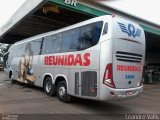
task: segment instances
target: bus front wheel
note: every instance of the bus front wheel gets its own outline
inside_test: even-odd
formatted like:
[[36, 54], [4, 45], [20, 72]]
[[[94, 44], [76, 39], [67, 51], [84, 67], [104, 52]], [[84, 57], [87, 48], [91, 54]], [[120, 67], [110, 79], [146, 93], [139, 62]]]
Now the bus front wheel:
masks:
[[55, 85], [52, 84], [52, 80], [49, 76], [48, 79], [47, 77], [44, 83], [44, 89], [45, 93], [49, 96], [52, 96], [56, 95], [56, 89]]
[[13, 80], [13, 74], [11, 70], [9, 73], [9, 79], [13, 85], [14, 84], [16, 83], [16, 80]]
[[67, 89], [66, 82], [64, 81], [60, 81], [58, 84], [57, 89], [57, 93], [58, 99], [62, 102], [67, 103], [65, 102], [70, 102], [71, 100], [71, 95], [70, 97], [67, 93]]

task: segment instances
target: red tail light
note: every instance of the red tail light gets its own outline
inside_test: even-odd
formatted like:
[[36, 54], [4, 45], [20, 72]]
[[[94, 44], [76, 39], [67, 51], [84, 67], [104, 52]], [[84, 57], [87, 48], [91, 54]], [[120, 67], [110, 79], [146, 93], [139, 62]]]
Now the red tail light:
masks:
[[115, 88], [115, 85], [113, 81], [113, 75], [112, 68], [112, 64], [111, 63], [107, 65], [106, 68], [104, 75], [103, 81], [103, 85], [104, 84], [110, 87]]

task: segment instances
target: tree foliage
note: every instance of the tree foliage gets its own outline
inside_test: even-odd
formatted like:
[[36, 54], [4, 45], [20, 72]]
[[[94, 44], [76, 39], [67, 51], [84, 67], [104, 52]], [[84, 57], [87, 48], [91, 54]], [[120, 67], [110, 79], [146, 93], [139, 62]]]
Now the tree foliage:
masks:
[[0, 55], [2, 56], [7, 52], [11, 45], [10, 44], [6, 44], [0, 43]]
[[0, 43], [0, 62], [7, 61], [3, 59], [4, 54], [7, 52], [11, 45], [10, 44], [6, 44]]

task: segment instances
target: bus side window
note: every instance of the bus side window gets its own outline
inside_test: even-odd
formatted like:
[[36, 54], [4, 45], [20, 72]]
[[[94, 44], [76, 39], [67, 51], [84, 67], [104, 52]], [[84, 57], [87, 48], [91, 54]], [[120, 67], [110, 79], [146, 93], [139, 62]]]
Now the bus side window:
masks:
[[92, 32], [92, 46], [96, 45], [99, 41], [101, 34], [103, 22], [102, 21], [98, 21], [100, 22], [97, 22], [93, 24], [91, 34]]
[[62, 33], [62, 52], [68, 52], [72, 51], [70, 47], [71, 47], [71, 30], [69, 30]]
[[17, 53], [19, 54], [16, 56], [20, 57], [24, 55], [25, 53], [25, 49], [26, 43], [24, 44], [20, 44], [22, 45], [18, 46], [19, 51]]
[[17, 51], [18, 47], [18, 44], [15, 48], [14, 46], [13, 53], [13, 58], [17, 57], [18, 53], [18, 49]]
[[81, 28], [81, 32], [79, 37], [78, 42], [80, 49], [81, 50], [83, 50], [90, 47], [91, 45], [92, 47], [92, 38], [91, 34], [92, 24], [88, 24], [90, 25], [86, 25], [82, 27]]
[[62, 51], [62, 33], [58, 33], [57, 36], [56, 43], [57, 41], [56, 49], [57, 53], [63, 52]]
[[60, 52], [61, 48], [61, 42], [59, 37], [56, 36], [58, 35], [51, 35], [46, 37], [45, 36], [42, 50], [42, 54], [49, 54], [56, 53]]
[[13, 48], [11, 48], [9, 52], [8, 60], [8, 64], [11, 65], [12, 64], [13, 56]]
[[33, 55], [39, 55], [40, 53], [42, 41], [42, 38], [40, 38], [38, 39], [33, 41]]
[[78, 28], [76, 28], [72, 30], [71, 35], [71, 44], [70, 49], [71, 47], [72, 51], [76, 51], [80, 50], [80, 47], [78, 41], [80, 34], [80, 29]]
[[97, 44], [99, 40], [101, 34], [103, 22], [101, 21], [98, 22], [86, 25], [82, 27], [81, 28], [81, 32], [80, 36], [78, 40], [80, 47], [81, 50], [83, 50], [91, 47]]
[[3, 57], [3, 62], [4, 66], [8, 68], [8, 66], [9, 54], [10, 54], [9, 51], [6, 53], [5, 54]]
[[108, 30], [108, 23], [105, 23], [103, 31], [103, 35], [106, 34], [107, 34]]

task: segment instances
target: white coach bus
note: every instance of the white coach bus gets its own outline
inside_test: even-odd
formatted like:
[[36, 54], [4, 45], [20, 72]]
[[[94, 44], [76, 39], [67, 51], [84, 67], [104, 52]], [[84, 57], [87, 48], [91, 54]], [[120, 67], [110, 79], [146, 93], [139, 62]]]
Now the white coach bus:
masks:
[[142, 81], [142, 75], [145, 53], [145, 39], [144, 30], [137, 24], [128, 20], [116, 16], [106, 15], [104, 16], [98, 17], [73, 25], [59, 30], [46, 33], [29, 38], [18, 42], [11, 46], [9, 50], [9, 54], [7, 62], [8, 70], [8, 75], [11, 79], [41, 87], [43, 87], [47, 95], [51, 96], [57, 94], [59, 100], [63, 102], [67, 102], [71, 100], [71, 96], [88, 99], [100, 100], [100, 101], [125, 99], [134, 97], [140, 94], [143, 88]]

